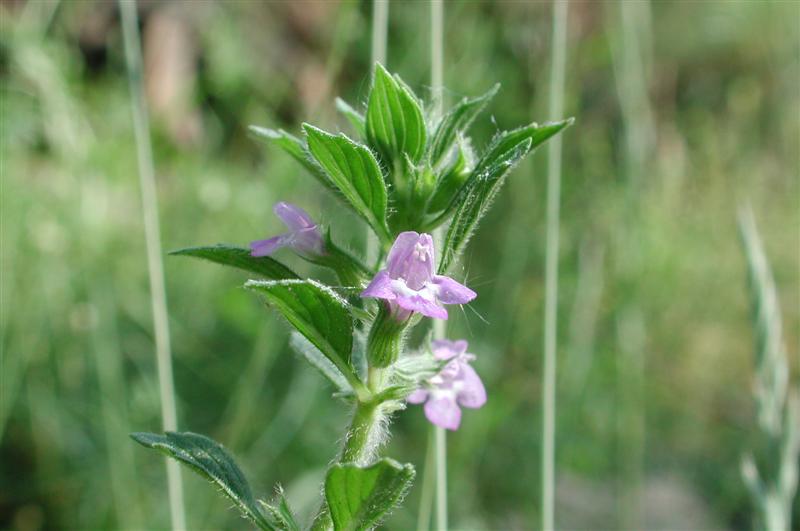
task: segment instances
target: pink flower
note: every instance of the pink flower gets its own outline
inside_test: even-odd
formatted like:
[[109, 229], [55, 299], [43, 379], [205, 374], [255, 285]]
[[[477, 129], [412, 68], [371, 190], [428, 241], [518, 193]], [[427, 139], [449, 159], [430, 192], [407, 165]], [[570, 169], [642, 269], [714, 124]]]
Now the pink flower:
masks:
[[255, 241], [250, 244], [252, 256], [258, 257], [271, 255], [277, 250], [283, 247], [290, 247], [300, 254], [315, 256], [324, 253], [324, 242], [317, 225], [311, 217], [301, 208], [286, 202], [277, 202], [272, 211], [282, 220], [289, 230], [287, 233], [267, 239]]
[[400, 320], [406, 320], [414, 311], [433, 318], [448, 319], [448, 314], [443, 304], [464, 304], [476, 298], [476, 293], [465, 286], [448, 277], [434, 274], [434, 249], [432, 237], [428, 234], [420, 234], [409, 230], [398, 235], [388, 255], [386, 269], [380, 271], [360, 296], [383, 299], [387, 301], [393, 314]]
[[407, 401], [412, 404], [425, 403], [424, 409], [426, 417], [433, 424], [446, 429], [455, 430], [459, 428], [461, 417], [461, 407], [473, 408], [477, 409], [483, 406], [487, 399], [486, 391], [480, 378], [469, 363], [476, 357], [466, 352], [468, 345], [467, 341], [436, 340], [431, 343], [434, 356], [441, 360], [450, 360], [440, 372], [428, 380], [425, 385], [408, 396]]

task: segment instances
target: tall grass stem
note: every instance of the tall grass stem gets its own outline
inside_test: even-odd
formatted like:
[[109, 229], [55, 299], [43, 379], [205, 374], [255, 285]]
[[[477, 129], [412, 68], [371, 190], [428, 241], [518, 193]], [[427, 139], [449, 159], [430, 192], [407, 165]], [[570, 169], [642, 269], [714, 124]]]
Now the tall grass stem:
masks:
[[[434, 120], [438, 120], [441, 116], [443, 105], [443, 75], [444, 47], [443, 38], [444, 16], [444, 0], [431, 0], [430, 5], [431, 41], [431, 82], [432, 108]], [[434, 454], [436, 485], [436, 530], [441, 531], [448, 529], [447, 480], [447, 434], [443, 428], [433, 426], [435, 446]], [[435, 320], [433, 326], [434, 338], [443, 339], [446, 335], [446, 320]], [[433, 235], [437, 248], [441, 249], [443, 234], [441, 229], [437, 229]]]
[[[388, 32], [389, 0], [373, 0], [372, 5], [372, 26], [371, 55], [372, 65], [378, 62], [385, 66], [387, 62]], [[371, 266], [377, 261], [379, 253], [379, 245], [376, 236], [367, 227], [366, 240], [366, 256], [367, 264]]]
[[[542, 526], [545, 531], [554, 530], [555, 473], [556, 362], [557, 338], [558, 266], [559, 242], [561, 163], [561, 136], [559, 135], [550, 140], [548, 147], [548, 179], [545, 281], [544, 350], [544, 378], [542, 390], [543, 416], [542, 437]], [[549, 89], [549, 114], [552, 119], [560, 118], [563, 112], [563, 95], [565, 84], [566, 42], [568, 7], [567, 0], [558, 0], [554, 3], [553, 16], [552, 49], [551, 71]]]
[[435, 477], [435, 472], [432, 466], [435, 458], [434, 455], [435, 449], [434, 432], [431, 428], [428, 435], [427, 449], [425, 459], [422, 482], [419, 508], [417, 518], [417, 531], [427, 531], [430, 527], [433, 505]]
[[[156, 187], [147, 108], [143, 90], [143, 76], [141, 50], [136, 0], [119, 0], [122, 23], [125, 53], [131, 95], [132, 113], [136, 145], [147, 254], [152, 309], [163, 429], [167, 431], [177, 430], [177, 419], [175, 393], [173, 379], [167, 305], [161, 249]], [[166, 463], [171, 520], [173, 529], [186, 529], [186, 525], [180, 469], [176, 461], [165, 458]]]

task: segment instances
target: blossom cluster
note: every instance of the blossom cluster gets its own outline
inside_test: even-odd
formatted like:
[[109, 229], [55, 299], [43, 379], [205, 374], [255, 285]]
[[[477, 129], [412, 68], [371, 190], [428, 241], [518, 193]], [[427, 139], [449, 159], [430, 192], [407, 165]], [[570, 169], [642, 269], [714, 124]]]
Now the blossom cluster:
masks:
[[[391, 318], [399, 322], [406, 322], [415, 314], [437, 319], [448, 319], [448, 312], [443, 305], [466, 304], [478, 296], [473, 290], [449, 277], [435, 273], [435, 252], [433, 239], [430, 234], [407, 231], [399, 234], [389, 251], [385, 267], [376, 274], [361, 293], [361, 297], [379, 299], [385, 306]], [[445, 339], [433, 341], [430, 346], [435, 359], [447, 362], [441, 371], [426, 381], [406, 399], [411, 404], [423, 404], [427, 420], [440, 427], [456, 431], [462, 418], [460, 407], [479, 408], [486, 402], [486, 391], [480, 378], [470, 364], [476, 357], [466, 352], [468, 343], [464, 340], [451, 341]], [[267, 256], [284, 247], [289, 247], [301, 256], [312, 259], [327, 252], [319, 226], [304, 209], [289, 203], [278, 202], [273, 211], [286, 225], [288, 232], [277, 236], [251, 243], [251, 254], [255, 257]]]

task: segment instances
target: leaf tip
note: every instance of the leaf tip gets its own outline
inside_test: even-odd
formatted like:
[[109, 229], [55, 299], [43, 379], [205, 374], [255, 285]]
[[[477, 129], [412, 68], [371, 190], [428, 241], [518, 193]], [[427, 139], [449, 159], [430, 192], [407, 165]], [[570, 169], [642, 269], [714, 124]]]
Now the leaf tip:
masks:
[[373, 70], [375, 78], [379, 75], [387, 77], [391, 77], [391, 76], [388, 71], [381, 62], [377, 61], [374, 64], [374, 68]]
[[146, 447], [152, 448], [154, 444], [154, 438], [158, 436], [154, 433], [144, 432], [133, 432], [129, 434], [130, 438], [136, 442]]

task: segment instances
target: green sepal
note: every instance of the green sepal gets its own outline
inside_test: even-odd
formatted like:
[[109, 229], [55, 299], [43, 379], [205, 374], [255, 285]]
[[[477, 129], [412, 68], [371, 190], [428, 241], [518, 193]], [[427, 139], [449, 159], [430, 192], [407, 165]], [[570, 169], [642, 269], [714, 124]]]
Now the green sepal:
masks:
[[297, 274], [281, 263], [270, 257], [253, 257], [248, 249], [222, 244], [187, 248], [172, 251], [168, 254], [175, 256], [187, 256], [204, 259], [222, 265], [228, 266], [259, 275], [270, 280], [294, 279], [299, 278]]
[[388, 370], [388, 384], [385, 389], [378, 394], [375, 399], [378, 402], [393, 400], [404, 400], [424, 382], [439, 373], [450, 361], [436, 359], [431, 352], [421, 352], [423, 353], [401, 356]]
[[400, 503], [412, 484], [415, 474], [414, 467], [410, 464], [401, 464], [391, 459], [385, 458], [367, 467], [360, 467], [351, 463], [339, 463], [332, 465], [328, 472], [325, 483], [325, 494], [331, 518], [336, 531], [351, 531], [371, 529], [379, 525], [385, 516]]
[[137, 432], [130, 435], [132, 439], [146, 447], [157, 450], [184, 464], [219, 488], [224, 495], [229, 498], [245, 517], [262, 530], [275, 530], [279, 528], [262, 513], [244, 475], [232, 457], [223, 446], [206, 436], [190, 432], [167, 432], [163, 435], [152, 433]]
[[389, 366], [397, 360], [402, 350], [402, 345], [405, 331], [408, 325], [408, 320], [402, 321], [397, 319], [381, 300], [380, 309], [371, 327], [367, 341], [367, 356], [369, 367], [384, 368]]

